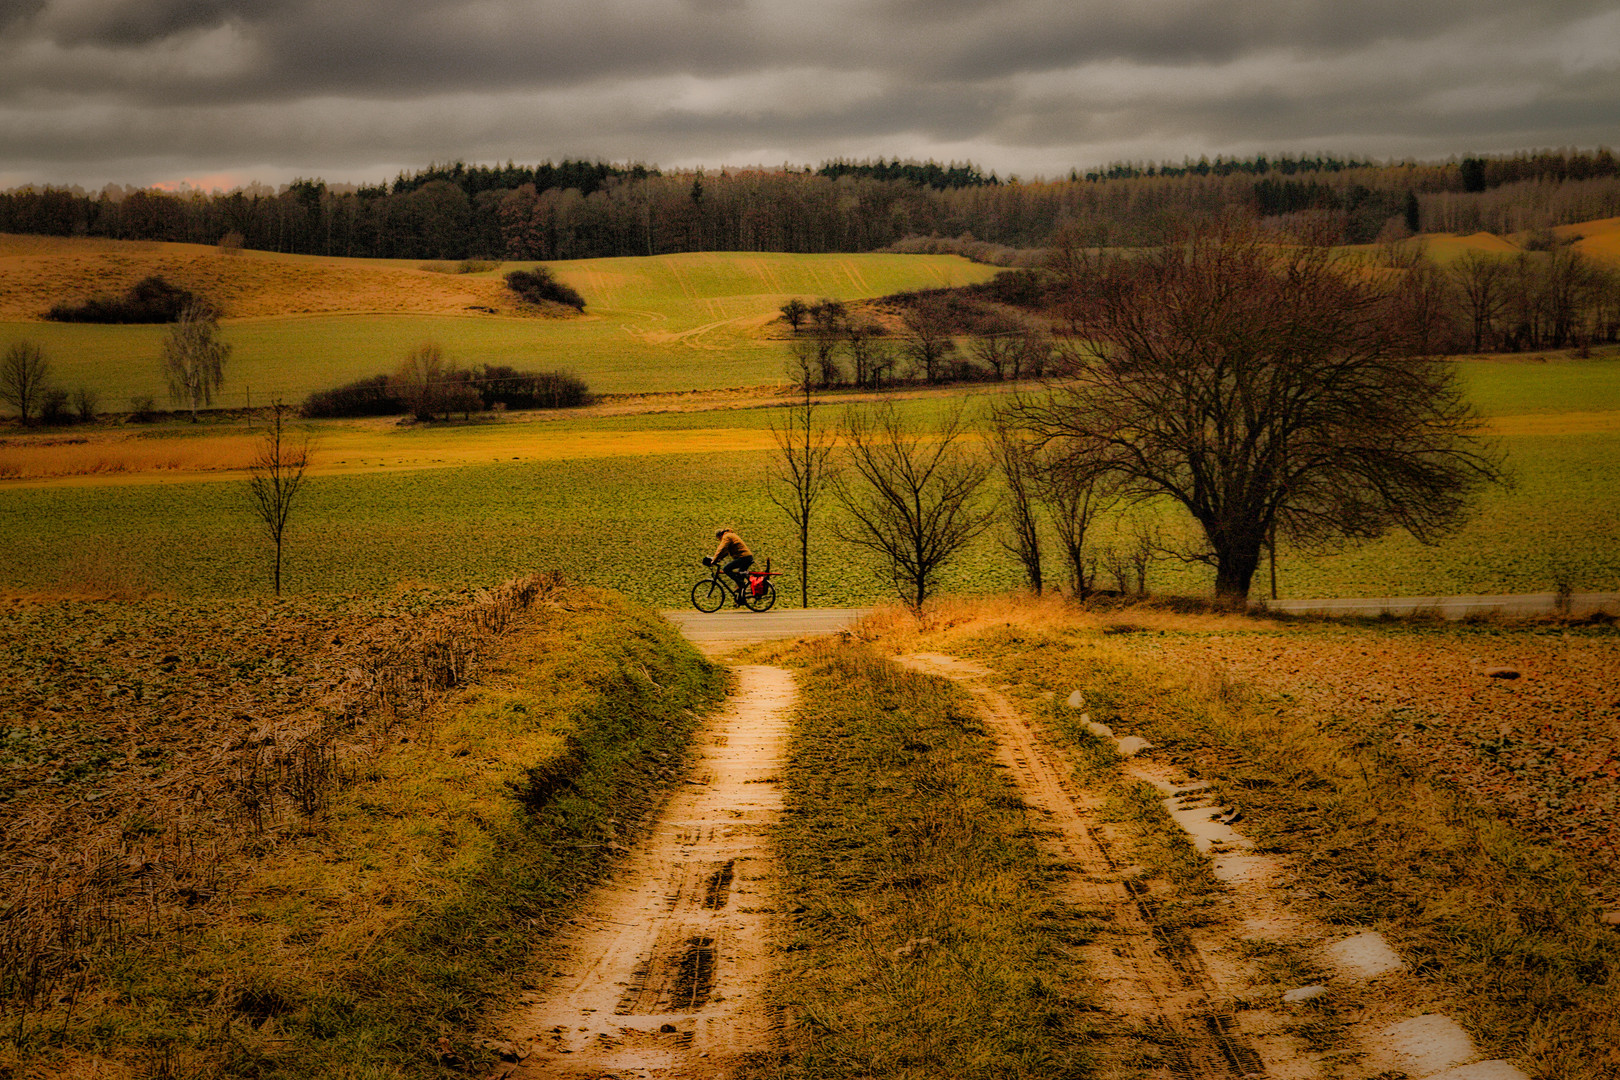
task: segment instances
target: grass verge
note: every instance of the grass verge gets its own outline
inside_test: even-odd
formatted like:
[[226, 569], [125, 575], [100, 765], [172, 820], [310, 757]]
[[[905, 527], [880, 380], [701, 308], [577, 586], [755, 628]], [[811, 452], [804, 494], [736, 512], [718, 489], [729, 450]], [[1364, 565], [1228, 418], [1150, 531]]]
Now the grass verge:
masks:
[[514, 995], [538, 943], [580, 889], [606, 867], [619, 843], [633, 835], [666, 776], [678, 767], [699, 716], [719, 702], [725, 680], [658, 618], [604, 592], [571, 589], [503, 643], [478, 684], [455, 692], [417, 721], [393, 729], [388, 747], [352, 761], [350, 781], [325, 810], [262, 839], [220, 898], [173, 924], [126, 935], [90, 958], [97, 976], [82, 997], [64, 1008], [13, 1017], [0, 1052], [0, 1071], [57, 1078], [76, 1075], [344, 1077], [431, 1076], [487, 1065], [491, 1055], [479, 1045], [487, 1013]]
[[784, 659], [801, 665], [801, 700], [788, 755], [784, 816], [775, 841], [782, 857], [790, 930], [772, 994], [789, 1014], [781, 1051], [749, 1067], [750, 1077], [1057, 1077], [1090, 1075], [1089, 991], [1073, 951], [1090, 932], [1082, 917], [1054, 900], [1042, 886], [1051, 878], [1023, 804], [991, 764], [987, 736], [963, 694], [945, 681], [907, 672], [859, 647], [812, 643]]

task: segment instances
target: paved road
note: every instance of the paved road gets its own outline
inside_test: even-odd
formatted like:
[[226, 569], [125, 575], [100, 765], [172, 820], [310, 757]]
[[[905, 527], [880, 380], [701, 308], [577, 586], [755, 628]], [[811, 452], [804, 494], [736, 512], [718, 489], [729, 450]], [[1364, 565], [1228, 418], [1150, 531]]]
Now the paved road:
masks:
[[[1474, 614], [1498, 613], [1518, 615], [1552, 614], [1557, 610], [1557, 593], [1410, 597], [1266, 600], [1263, 605], [1270, 610], [1295, 614], [1314, 614], [1376, 616], [1382, 614], [1410, 614], [1418, 612], [1433, 612], [1449, 619], [1458, 619]], [[1570, 614], [1578, 617], [1598, 612], [1620, 615], [1620, 593], [1573, 593], [1570, 598]]]
[[776, 609], [765, 613], [728, 609], [709, 615], [695, 610], [667, 610], [661, 613], [679, 628], [688, 639], [698, 643], [731, 644], [831, 633], [847, 628], [873, 609], [867, 608]]

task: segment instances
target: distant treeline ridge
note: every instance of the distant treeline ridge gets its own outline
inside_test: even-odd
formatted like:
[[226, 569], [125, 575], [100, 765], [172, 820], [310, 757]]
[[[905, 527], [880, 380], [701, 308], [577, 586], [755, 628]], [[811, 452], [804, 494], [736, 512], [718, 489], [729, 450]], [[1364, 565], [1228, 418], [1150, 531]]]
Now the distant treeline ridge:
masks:
[[1018, 249], [1047, 247], [1063, 229], [1076, 229], [1108, 244], [1152, 243], [1175, 218], [1244, 209], [1266, 219], [1309, 213], [1335, 221], [1343, 241], [1366, 242], [1403, 231], [1514, 232], [1620, 215], [1620, 165], [1611, 151], [1549, 151], [1436, 163], [1377, 163], [1330, 157], [1223, 159], [1156, 165], [1122, 164], [1057, 180], [1006, 180], [965, 164], [838, 160], [811, 168], [665, 172], [645, 166], [576, 161], [530, 166], [436, 165], [383, 186], [352, 188], [299, 179], [277, 193], [262, 187], [223, 193], [25, 188], [0, 193], [0, 232], [204, 243], [304, 254], [421, 259], [547, 260], [719, 250], [817, 253], [876, 251], [919, 238], [948, 237]]

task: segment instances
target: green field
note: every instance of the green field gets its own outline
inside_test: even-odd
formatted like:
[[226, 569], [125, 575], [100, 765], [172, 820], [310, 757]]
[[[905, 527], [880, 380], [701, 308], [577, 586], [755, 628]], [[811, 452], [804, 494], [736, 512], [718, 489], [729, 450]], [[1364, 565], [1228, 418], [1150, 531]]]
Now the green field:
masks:
[[[570, 369], [600, 393], [706, 389], [782, 383], [786, 345], [763, 330], [791, 296], [856, 300], [912, 289], [968, 284], [989, 278], [996, 270], [954, 256], [707, 253], [676, 256], [592, 260], [546, 264], [588, 300], [584, 317], [560, 319], [441, 315], [323, 315], [226, 321], [223, 335], [233, 346], [220, 403], [232, 407], [280, 398], [297, 403], [313, 391], [393, 370], [408, 352], [426, 340], [436, 341], [460, 365], [505, 364], [528, 369]], [[132, 395], [151, 394], [161, 407], [168, 401], [158, 359], [165, 328], [0, 322], [0, 349], [21, 338], [38, 342], [47, 353], [58, 385], [88, 387], [99, 395], [104, 409], [122, 411]]]
[[[316, 476], [297, 510], [289, 543], [288, 581], [293, 592], [385, 592], [408, 580], [460, 587], [487, 584], [522, 571], [557, 568], [576, 581], [613, 587], [657, 606], [681, 606], [717, 523], [733, 524], [783, 571], [795, 597], [798, 574], [790, 524], [770, 503], [762, 486], [769, 450], [684, 452], [690, 434], [732, 431], [756, 448], [773, 409], [554, 420], [545, 426], [554, 451], [544, 460], [514, 460], [498, 453], [503, 435], [532, 425], [400, 429], [378, 436], [416, 457], [466, 439], [491, 455], [486, 464]], [[1371, 596], [1549, 591], [1565, 580], [1576, 590], [1620, 590], [1620, 431], [1611, 423], [1594, 430], [1503, 435], [1501, 441], [1516, 486], [1488, 492], [1478, 514], [1444, 545], [1430, 548], [1397, 536], [1335, 555], [1280, 554], [1281, 596]], [[178, 595], [240, 595], [265, 589], [265, 555], [238, 480], [197, 480], [181, 476], [172, 479], [0, 486], [0, 543], [10, 556], [0, 568], [0, 589], [149, 588]], [[1498, 415], [1518, 402], [1554, 415], [1590, 416], [1613, 396], [1620, 365], [1596, 361], [1585, 364], [1470, 364], [1465, 371], [1485, 410]], [[866, 603], [889, 594], [869, 558], [823, 531], [815, 549], [812, 604]], [[986, 536], [968, 553], [949, 580], [950, 588], [977, 592], [1015, 587], [1020, 577], [994, 536]], [[1207, 593], [1207, 571], [1161, 562], [1150, 582], [1159, 591]], [[951, 399], [935, 396], [906, 400], [900, 408], [918, 424], [934, 418]], [[571, 457], [567, 448], [604, 434], [625, 440], [619, 450], [597, 438], [593, 454]], [[968, 407], [982, 408], [986, 396], [973, 393]]]

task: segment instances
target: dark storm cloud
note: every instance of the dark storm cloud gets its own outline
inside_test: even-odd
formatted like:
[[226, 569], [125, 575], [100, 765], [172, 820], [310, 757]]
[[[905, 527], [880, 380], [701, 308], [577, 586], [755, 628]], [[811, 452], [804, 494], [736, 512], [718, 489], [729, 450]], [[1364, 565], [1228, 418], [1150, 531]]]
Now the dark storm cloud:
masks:
[[1620, 16], [1610, 0], [1427, 0], [1340, 0], [1140, 0], [1136, 3], [1054, 0], [494, 0], [0, 0], [0, 184], [49, 179], [140, 181], [181, 171], [262, 170], [270, 180], [330, 167], [364, 174], [456, 156], [482, 160], [583, 155], [664, 163], [810, 161], [843, 153], [971, 157], [998, 171], [1056, 172], [1122, 157], [1178, 159], [1185, 154], [1328, 148], [1369, 155], [1427, 155], [1610, 141], [1620, 106]]
[[[123, 0], [109, 3], [58, 4], [41, 28], [52, 42], [66, 46], [86, 44], [117, 46], [138, 46], [160, 41], [187, 31], [216, 27], [231, 19], [261, 21], [274, 16], [280, 5], [246, 0], [227, 2], [220, 0]], [[43, 10], [46, 4], [38, 4], [35, 9]]]

